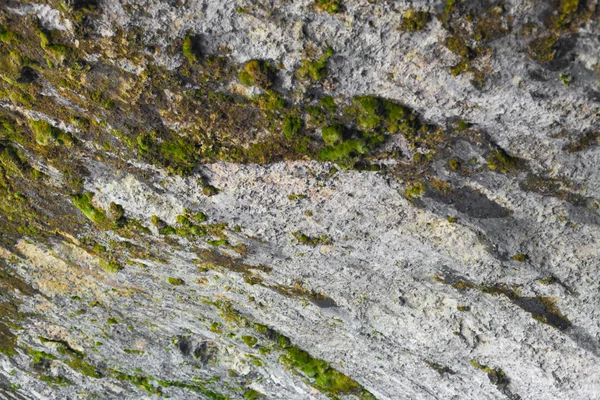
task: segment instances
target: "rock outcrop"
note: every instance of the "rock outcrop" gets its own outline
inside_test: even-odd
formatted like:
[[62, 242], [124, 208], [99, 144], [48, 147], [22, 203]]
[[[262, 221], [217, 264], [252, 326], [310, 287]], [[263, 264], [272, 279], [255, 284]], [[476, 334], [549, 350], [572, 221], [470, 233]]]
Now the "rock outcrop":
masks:
[[270, 0], [5, 0], [0, 8], [0, 398], [17, 399], [390, 399], [597, 399], [600, 392], [600, 292], [600, 6], [597, 0], [506, 1]]

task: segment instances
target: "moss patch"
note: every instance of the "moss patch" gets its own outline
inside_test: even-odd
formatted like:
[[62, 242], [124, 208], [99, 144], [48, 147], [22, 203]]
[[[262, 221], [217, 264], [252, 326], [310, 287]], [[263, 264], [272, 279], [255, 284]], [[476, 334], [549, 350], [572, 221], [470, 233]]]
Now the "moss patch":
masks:
[[402, 19], [400, 30], [410, 32], [415, 32], [424, 29], [425, 25], [430, 21], [431, 17], [430, 13], [426, 11], [414, 9], [407, 10]]

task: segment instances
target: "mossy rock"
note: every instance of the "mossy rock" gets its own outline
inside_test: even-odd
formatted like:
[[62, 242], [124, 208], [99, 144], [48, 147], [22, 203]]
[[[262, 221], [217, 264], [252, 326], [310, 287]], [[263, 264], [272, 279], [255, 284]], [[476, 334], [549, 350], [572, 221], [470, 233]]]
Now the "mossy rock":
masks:
[[92, 199], [94, 194], [92, 192], [88, 192], [80, 195], [73, 196], [72, 200], [74, 205], [89, 219], [93, 222], [97, 224], [102, 225], [106, 223], [107, 219], [105, 213], [101, 210], [95, 207], [92, 203]]
[[418, 31], [423, 30], [426, 24], [430, 21], [431, 17], [430, 13], [426, 11], [414, 9], [409, 9], [404, 15], [401, 23], [400, 30], [408, 32], [414, 32]]
[[315, 60], [310, 60], [306, 59], [302, 60], [301, 66], [297, 71], [297, 76], [302, 80], [310, 80], [316, 82], [324, 78], [327, 74], [327, 66], [328, 60], [334, 55], [334, 51], [330, 46], [325, 52], [319, 59]]
[[324, 142], [330, 146], [334, 146], [339, 143], [343, 140], [344, 130], [344, 126], [338, 123], [336, 123], [330, 126], [322, 128], [322, 137]]
[[269, 89], [273, 84], [275, 77], [276, 69], [267, 62], [266, 61], [254, 59], [247, 62], [244, 66], [242, 71], [237, 75], [242, 83], [247, 86], [256, 86], [265, 89]]
[[342, 12], [342, 8], [340, 0], [315, 0], [315, 6], [319, 11], [326, 12], [330, 14], [334, 14]]

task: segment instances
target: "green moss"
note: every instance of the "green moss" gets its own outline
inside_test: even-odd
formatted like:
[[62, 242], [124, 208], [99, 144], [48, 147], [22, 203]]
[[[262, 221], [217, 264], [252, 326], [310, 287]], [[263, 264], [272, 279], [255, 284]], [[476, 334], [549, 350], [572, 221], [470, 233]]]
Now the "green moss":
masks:
[[302, 60], [301, 65], [297, 72], [299, 79], [304, 80], [311, 80], [316, 82], [324, 78], [327, 74], [327, 63], [329, 59], [334, 55], [334, 51], [330, 46], [323, 55], [317, 60], [310, 60], [306, 59]]
[[223, 333], [222, 330], [222, 324], [217, 322], [213, 322], [210, 326], [209, 330], [214, 333], [220, 334]]
[[255, 337], [251, 336], [242, 336], [242, 339], [247, 346], [252, 347], [257, 343], [257, 339]]
[[311, 237], [299, 232], [293, 232], [294, 238], [301, 244], [311, 246], [326, 245], [331, 243], [331, 239], [324, 235], [322, 235], [319, 237]]
[[540, 63], [546, 63], [553, 60], [556, 52], [555, 51], [554, 46], [558, 40], [558, 36], [554, 34], [546, 34], [535, 39], [529, 43], [527, 51], [528, 55], [534, 60]]
[[342, 141], [344, 132], [344, 126], [338, 123], [336, 123], [330, 126], [322, 128], [322, 137], [324, 142], [330, 146], [334, 146]]
[[561, 13], [566, 14], [570, 14], [575, 13], [578, 9], [580, 4], [580, 0], [561, 0], [560, 3], [561, 3], [560, 8]]
[[418, 197], [422, 196], [422, 195], [424, 191], [424, 185], [421, 183], [416, 183], [404, 191], [404, 195], [408, 200], [412, 201], [416, 199]]
[[307, 196], [306, 195], [293, 193], [287, 196], [288, 200], [292, 201], [299, 200], [307, 198]]
[[38, 144], [42, 146], [48, 146], [52, 140], [56, 139], [56, 132], [51, 124], [46, 121], [42, 120], [29, 120], [28, 123], [35, 136], [35, 139]]
[[458, 130], [463, 131], [464, 131], [470, 128], [471, 124], [463, 120], [462, 120], [458, 122], [457, 125]]
[[85, 216], [93, 222], [100, 225], [106, 224], [107, 220], [105, 214], [102, 210], [98, 209], [92, 204], [92, 199], [93, 195], [92, 191], [84, 194], [74, 196], [72, 197], [73, 203]]
[[199, 212], [195, 214], [194, 219], [197, 222], [203, 222], [207, 221], [208, 218], [207, 218], [206, 214], [202, 212]]
[[169, 276], [168, 281], [171, 285], [179, 286], [184, 284], [184, 280], [179, 278], [170, 277]]
[[358, 124], [361, 129], [368, 130], [372, 130], [376, 128], [380, 125], [382, 119], [381, 116], [381, 103], [378, 97], [370, 96], [360, 96], [353, 99], [354, 103], [360, 105], [359, 109], [360, 111], [357, 117]]
[[506, 386], [509, 382], [505, 375], [504, 371], [498, 368], [496, 369], [491, 368], [486, 365], [481, 364], [472, 358], [471, 365], [478, 369], [479, 369], [487, 374], [489, 379], [492, 384], [499, 386]]
[[453, 158], [448, 161], [448, 165], [451, 170], [454, 171], [458, 170], [460, 167], [460, 162], [456, 159]]
[[99, 262], [100, 265], [103, 270], [110, 273], [116, 273], [122, 270], [123, 270], [123, 266], [121, 266], [118, 262], [114, 261], [107, 261], [100, 259]]
[[184, 389], [192, 391], [201, 394], [206, 398], [210, 400], [229, 400], [229, 397], [223, 395], [214, 391], [207, 389], [205, 383], [187, 383], [179, 381], [165, 380], [157, 380], [158, 384], [164, 387], [175, 387]]
[[257, 86], [263, 89], [267, 89], [272, 86], [275, 75], [275, 68], [271, 66], [267, 61], [253, 59], [247, 62], [244, 66], [242, 71], [238, 75], [238, 77], [243, 84], [247, 86]]
[[217, 247], [218, 246], [222, 246], [228, 244], [228, 241], [225, 239], [220, 239], [216, 240], [210, 240], [207, 242], [209, 245]]
[[54, 142], [67, 147], [72, 147], [75, 141], [72, 135], [60, 129], [53, 126], [45, 120], [28, 120], [28, 124], [33, 133], [36, 141], [41, 146], [48, 146]]
[[421, 126], [417, 118], [410, 109], [402, 105], [389, 100], [369, 95], [365, 96], [358, 96], [353, 99], [354, 109], [347, 112], [350, 113], [355, 112], [357, 124], [361, 129], [369, 132], [380, 131], [387, 131], [392, 134], [399, 132], [405, 135], [410, 141]]
[[145, 352], [140, 350], [130, 349], [124, 349], [123, 351], [127, 354], [139, 355], [143, 355]]
[[361, 386], [351, 378], [330, 367], [325, 361], [311, 357], [310, 354], [294, 346], [290, 346], [286, 351], [286, 355], [282, 356], [282, 361], [286, 364], [301, 371], [310, 378], [314, 379], [314, 386], [321, 391], [330, 395], [336, 395], [355, 394], [361, 391]]
[[450, 223], [455, 223], [457, 222], [457, 218], [455, 217], [451, 217], [453, 216], [449, 217], [448, 216], [447, 221]]
[[73, 385], [73, 382], [66, 378], [62, 376], [42, 375], [38, 378], [42, 381], [48, 383], [52, 385], [57, 385], [62, 386]]
[[243, 395], [244, 399], [249, 400], [256, 400], [261, 398], [262, 396], [263, 398], [263, 394], [255, 390], [251, 389], [247, 389], [244, 393]]
[[72, 369], [77, 371], [86, 376], [98, 379], [102, 377], [97, 368], [89, 363], [80, 358], [73, 357], [75, 358], [65, 361], [65, 364], [72, 368]]
[[494, 171], [505, 173], [509, 173], [515, 170], [519, 167], [519, 160], [516, 158], [511, 156], [501, 149], [497, 149], [499, 150], [494, 151], [489, 155], [487, 160], [488, 168]]
[[319, 104], [326, 109], [331, 113], [335, 113], [337, 107], [334, 98], [331, 96], [326, 96], [319, 99]]
[[340, 0], [315, 0], [315, 4], [316, 8], [320, 11], [329, 13], [330, 14], [335, 14], [341, 12], [341, 4]]
[[124, 208], [120, 205], [113, 202], [111, 202], [109, 206], [109, 208], [111, 215], [111, 219], [115, 221], [118, 221], [122, 219], [124, 215]]
[[456, 36], [452, 36], [447, 39], [445, 44], [448, 49], [452, 52], [456, 54], [464, 59], [470, 59], [474, 57], [474, 51], [466, 45], [462, 39]]
[[287, 115], [284, 119], [283, 126], [283, 134], [287, 140], [292, 140], [295, 135], [299, 132], [303, 124], [301, 119], [295, 116], [291, 115]]
[[155, 387], [151, 382], [152, 378], [147, 376], [141, 375], [134, 375], [123, 373], [119, 371], [115, 370], [110, 370], [111, 374], [115, 379], [128, 382], [133, 385], [151, 394], [162, 395], [162, 390], [161, 386]]
[[402, 31], [413, 32], [422, 30], [431, 18], [430, 12], [413, 9], [410, 9], [404, 14], [400, 28]]
[[470, 62], [467, 60], [461, 60], [460, 62], [450, 68], [450, 71], [452, 75], [456, 77], [464, 73], [469, 71], [470, 67]]
[[33, 357], [32, 361], [32, 365], [34, 366], [41, 363], [45, 360], [55, 360], [59, 359], [55, 356], [51, 354], [47, 353], [43, 351], [39, 351], [34, 349], [28, 348], [30, 349], [27, 349], [28, 354], [32, 356]]
[[11, 43], [12, 42], [17, 40], [17, 37], [14, 32], [10, 31], [5, 25], [0, 25], [0, 41], [1, 41], [6, 44], [10, 45]]
[[182, 52], [185, 57], [188, 61], [190, 65], [194, 65], [198, 62], [197, 53], [197, 47], [195, 44], [194, 37], [190, 31], [185, 37], [183, 41], [182, 48]]
[[337, 162], [345, 160], [355, 155], [359, 155], [366, 154], [368, 149], [364, 141], [360, 140], [347, 140], [335, 146], [328, 146], [322, 149], [319, 154], [319, 158], [324, 161], [330, 161]]
[[560, 74], [560, 79], [565, 86], [569, 86], [572, 83], [573, 79], [571, 75], [563, 73]]

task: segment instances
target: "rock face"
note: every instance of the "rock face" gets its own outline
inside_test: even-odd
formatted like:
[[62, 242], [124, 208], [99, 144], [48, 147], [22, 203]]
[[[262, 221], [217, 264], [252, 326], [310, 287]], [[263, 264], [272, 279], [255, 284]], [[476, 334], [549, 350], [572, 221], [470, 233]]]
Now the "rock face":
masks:
[[221, 1], [9, 0], [0, 8], [0, 399], [360, 399], [597, 399], [600, 392], [600, 275], [600, 6], [597, 0], [508, 1], [227, 0]]

